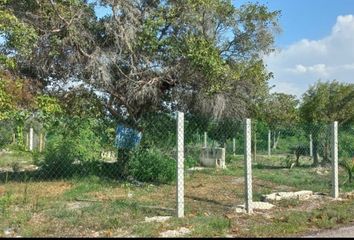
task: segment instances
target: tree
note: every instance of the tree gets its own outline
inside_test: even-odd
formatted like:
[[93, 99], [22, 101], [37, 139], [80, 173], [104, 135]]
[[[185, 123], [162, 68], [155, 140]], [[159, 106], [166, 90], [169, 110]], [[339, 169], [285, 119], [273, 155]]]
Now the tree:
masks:
[[327, 125], [334, 121], [338, 121], [340, 125], [354, 122], [354, 84], [341, 83], [335, 80], [330, 82], [323, 82], [319, 81], [314, 85], [310, 87], [308, 91], [304, 94], [300, 108], [300, 117], [305, 124], [310, 124], [308, 131], [312, 133], [313, 143], [314, 165], [319, 165], [318, 153], [321, 146], [324, 148], [323, 153], [324, 154], [323, 163], [328, 160], [329, 145], [328, 134], [324, 131]]
[[[20, 74], [41, 80], [45, 86], [60, 83], [75, 82], [86, 87], [99, 98], [106, 110], [117, 119], [128, 118], [138, 121], [145, 112], [160, 110], [172, 111], [176, 109], [193, 112], [211, 113], [215, 116], [228, 115], [243, 117], [251, 114], [250, 108], [258, 95], [266, 93], [267, 80], [272, 76], [266, 70], [261, 57], [273, 50], [274, 35], [278, 30], [278, 11], [271, 12], [265, 6], [257, 4], [247, 4], [237, 9], [227, 0], [171, 0], [167, 1], [151, 0], [114, 1], [110, 0], [92, 1], [110, 9], [112, 13], [102, 19], [97, 19], [94, 13], [93, 5], [83, 0], [57, 1], [47, 0], [43, 1], [29, 0], [24, 2], [11, 0], [2, 0], [0, 7], [13, 15], [21, 23], [29, 25], [29, 29], [34, 29], [33, 37], [36, 41], [29, 54], [21, 54], [20, 45], [16, 44], [12, 46], [17, 65], [16, 69]], [[11, 39], [6, 38], [5, 48], [6, 50]], [[0, 29], [0, 33], [7, 33], [8, 29]]]
[[7, 71], [0, 71], [0, 121], [10, 121], [12, 122], [10, 131], [14, 134], [16, 131], [18, 146], [23, 147], [24, 140], [23, 139], [23, 131], [25, 123], [29, 118], [35, 118], [40, 121], [44, 125], [49, 124], [49, 120], [53, 118], [55, 114], [61, 111], [60, 105], [56, 99], [50, 96], [44, 94], [38, 93], [39, 86], [34, 84], [37, 82], [26, 79], [19, 78], [18, 76], [14, 75]]
[[298, 116], [298, 106], [299, 102], [294, 95], [290, 95], [282, 93], [273, 93], [268, 96], [263, 102], [260, 114], [260, 118], [268, 124], [269, 128], [273, 133], [273, 149], [276, 149], [278, 141], [280, 136], [280, 132], [285, 129], [288, 129], [294, 126], [294, 124], [298, 122], [299, 117]]

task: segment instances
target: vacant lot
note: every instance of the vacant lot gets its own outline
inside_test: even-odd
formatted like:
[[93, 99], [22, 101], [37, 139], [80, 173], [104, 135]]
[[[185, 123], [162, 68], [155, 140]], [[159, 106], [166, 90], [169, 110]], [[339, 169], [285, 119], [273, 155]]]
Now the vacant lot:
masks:
[[[25, 182], [8, 181], [0, 186], [0, 236], [145, 236], [159, 236], [162, 232], [179, 229], [183, 227], [191, 230], [183, 236], [295, 236], [323, 228], [331, 228], [339, 224], [346, 224], [354, 220], [354, 201], [344, 196], [342, 201], [333, 201], [330, 197], [330, 170], [325, 168], [310, 168], [304, 159], [302, 167], [289, 169], [281, 166], [280, 158], [267, 159], [259, 156], [253, 168], [254, 178], [254, 201], [260, 201], [262, 194], [280, 191], [310, 190], [323, 193], [322, 197], [315, 200], [284, 200], [276, 202], [273, 210], [257, 210], [250, 216], [235, 212], [235, 206], [243, 203], [244, 194], [242, 157], [235, 157], [225, 170], [210, 169], [198, 171], [187, 171], [185, 187], [185, 219], [175, 219], [175, 185], [157, 185], [135, 182], [120, 182], [93, 176], [66, 180], [40, 181], [29, 180]], [[145, 217], [174, 216], [165, 222], [145, 222]], [[350, 191], [354, 186], [346, 183], [341, 185], [341, 192]], [[346, 175], [341, 171], [341, 183], [345, 182]]]

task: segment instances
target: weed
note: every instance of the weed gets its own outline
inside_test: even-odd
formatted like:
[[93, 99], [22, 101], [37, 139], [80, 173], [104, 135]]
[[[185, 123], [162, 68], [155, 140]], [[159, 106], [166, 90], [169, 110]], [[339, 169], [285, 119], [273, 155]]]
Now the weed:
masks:
[[13, 200], [13, 197], [11, 193], [10, 192], [6, 192], [5, 195], [0, 197], [0, 210], [1, 212], [4, 216], [7, 215], [9, 206], [10, 206]]
[[288, 208], [295, 207], [301, 205], [301, 201], [297, 199], [283, 199], [279, 201], [277, 201], [277, 205], [281, 207]]

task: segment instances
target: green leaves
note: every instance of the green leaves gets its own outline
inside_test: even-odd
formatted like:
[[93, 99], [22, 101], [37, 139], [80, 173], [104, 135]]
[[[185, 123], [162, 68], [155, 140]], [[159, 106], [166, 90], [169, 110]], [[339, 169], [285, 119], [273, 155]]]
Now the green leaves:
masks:
[[[12, 70], [22, 76], [31, 76], [31, 79], [40, 79], [44, 86], [55, 82], [80, 81], [95, 95], [98, 91], [106, 97], [90, 97], [76, 101], [73, 96], [83, 89], [77, 88], [59, 100], [62, 108], [78, 114], [89, 110], [98, 114], [109, 112], [115, 116], [121, 116], [121, 109], [126, 109], [126, 115], [138, 120], [144, 112], [163, 109], [168, 105], [174, 105], [178, 98], [181, 105], [186, 105], [189, 110], [197, 108], [193, 105], [202, 104], [203, 97], [210, 98], [220, 95], [229, 102], [227, 111], [239, 108], [234, 112], [244, 112], [245, 106], [235, 99], [254, 99], [259, 92], [264, 90], [269, 77], [260, 56], [272, 50], [274, 34], [273, 28], [277, 23], [278, 12], [269, 11], [267, 7], [257, 4], [247, 4], [239, 9], [235, 8], [230, 0], [126, 1], [84, 1], [80, 0], [40, 1], [30, 0], [26, 1], [0, 0], [0, 33], [5, 39], [3, 46], [0, 50], [0, 63], [4, 68]], [[98, 20], [94, 13], [94, 4], [102, 4], [112, 10], [112, 14]], [[194, 99], [196, 94], [204, 95], [196, 101], [182, 95], [187, 92]], [[51, 106], [44, 107], [48, 113], [56, 110]], [[89, 106], [93, 98], [95, 103]]]
[[[5, 3], [0, 3], [0, 35], [4, 37], [4, 42], [0, 46], [4, 45], [7, 50], [8, 54], [13, 53], [11, 54], [26, 56], [30, 55], [35, 44], [37, 40], [37, 34], [34, 28], [26, 23], [21, 21], [12, 13], [5, 8]], [[14, 68], [15, 63], [9, 55], [1, 54], [0, 60], [0, 64], [4, 65], [9, 68]]]
[[338, 81], [326, 82], [322, 82], [318, 81], [316, 85], [312, 86], [303, 96], [302, 103], [300, 109], [300, 114], [302, 118], [306, 121], [316, 123], [327, 123], [335, 121], [339, 121], [341, 123], [348, 123], [354, 121], [354, 84], [349, 84], [339, 83]]
[[130, 158], [128, 164], [129, 174], [137, 180], [145, 182], [151, 182], [160, 184], [164, 184], [172, 182], [176, 177], [176, 164], [174, 159], [168, 156], [156, 148], [151, 148], [149, 149], [137, 149], [131, 153]]
[[299, 103], [295, 96], [282, 93], [273, 93], [267, 97], [265, 101], [262, 106], [261, 117], [267, 122], [269, 127], [274, 130], [284, 127], [288, 128], [290, 126], [298, 122], [299, 118], [298, 117], [298, 105]]

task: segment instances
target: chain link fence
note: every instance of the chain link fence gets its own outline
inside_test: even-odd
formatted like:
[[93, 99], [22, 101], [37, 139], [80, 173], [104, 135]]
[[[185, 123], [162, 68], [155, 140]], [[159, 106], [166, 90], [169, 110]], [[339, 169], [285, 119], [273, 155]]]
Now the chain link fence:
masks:
[[270, 125], [258, 120], [250, 120], [250, 129], [246, 131], [245, 121], [233, 119], [215, 119], [183, 113], [156, 113], [144, 116], [139, 122], [113, 123], [105, 120], [72, 118], [64, 118], [49, 124], [34, 120], [18, 123], [9, 120], [0, 122], [0, 190], [26, 199], [26, 204], [34, 204], [40, 200], [53, 208], [58, 207], [57, 202], [61, 201], [61, 206], [72, 207], [72, 203], [95, 202], [114, 204], [131, 208], [141, 212], [144, 216], [169, 215], [180, 217], [207, 216], [222, 216], [235, 213], [235, 208], [242, 208], [251, 213], [253, 207], [252, 202], [262, 201], [264, 195], [281, 191], [309, 190], [329, 194], [338, 190], [336, 180], [340, 187], [340, 191], [349, 191], [354, 169], [354, 125], [338, 125], [338, 147], [339, 179], [335, 180], [333, 164], [336, 156], [333, 124], [291, 124], [281, 123]]

